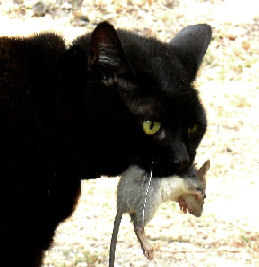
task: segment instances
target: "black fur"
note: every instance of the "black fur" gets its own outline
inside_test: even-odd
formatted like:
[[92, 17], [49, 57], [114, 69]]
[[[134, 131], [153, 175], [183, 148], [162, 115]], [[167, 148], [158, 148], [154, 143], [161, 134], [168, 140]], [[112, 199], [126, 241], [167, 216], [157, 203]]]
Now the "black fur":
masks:
[[[116, 32], [107, 22], [98, 25], [93, 34], [81, 37], [67, 50], [62, 39], [54, 34], [44, 34], [29, 38], [0, 38], [0, 90], [1, 152], [4, 158], [1, 162], [0, 195], [0, 236], [4, 247], [0, 253], [2, 264], [8, 261], [5, 266], [40, 266], [42, 258], [42, 252], [49, 248], [57, 225], [71, 214], [80, 194], [80, 178], [98, 177], [103, 174], [114, 176], [119, 174], [131, 164], [136, 163], [149, 171], [153, 161], [153, 171], [155, 176], [168, 175], [185, 172], [194, 159], [197, 147], [206, 129], [206, 117], [196, 91], [192, 85], [211, 37], [210, 27], [206, 25], [191, 26], [168, 44], [162, 43], [155, 39], [142, 37], [120, 30]], [[147, 120], [162, 122], [158, 133], [151, 136], [144, 133], [142, 123]], [[188, 130], [197, 124], [197, 131], [188, 135]], [[199, 37], [194, 43], [195, 36]]]

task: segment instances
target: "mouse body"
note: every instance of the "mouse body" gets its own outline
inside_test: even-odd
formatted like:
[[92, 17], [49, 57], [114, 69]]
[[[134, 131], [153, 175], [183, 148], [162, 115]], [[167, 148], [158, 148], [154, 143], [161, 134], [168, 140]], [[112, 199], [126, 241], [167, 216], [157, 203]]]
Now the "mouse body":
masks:
[[122, 175], [117, 187], [117, 213], [114, 222], [114, 227], [110, 247], [109, 267], [113, 267], [114, 266], [117, 237], [121, 220], [124, 213], [128, 213], [130, 216], [134, 226], [134, 231], [139, 241], [145, 257], [151, 260], [154, 258], [154, 252], [153, 247], [146, 236], [144, 230], [145, 226], [153, 217], [160, 204], [171, 200], [179, 203], [180, 208], [184, 213], [188, 212], [198, 217], [202, 214], [206, 188], [205, 175], [211, 164], [208, 159], [198, 171], [194, 165], [190, 166], [187, 174], [182, 177], [175, 175], [170, 177], [160, 178], [152, 178], [150, 181], [150, 173], [148, 173], [136, 165], [130, 166]]

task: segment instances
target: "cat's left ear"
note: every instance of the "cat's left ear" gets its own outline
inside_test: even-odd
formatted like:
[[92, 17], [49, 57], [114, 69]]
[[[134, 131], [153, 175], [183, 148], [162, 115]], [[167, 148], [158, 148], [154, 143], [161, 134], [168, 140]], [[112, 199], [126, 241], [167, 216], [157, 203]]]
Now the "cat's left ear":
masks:
[[196, 25], [191, 25], [184, 28], [169, 42], [175, 49], [176, 53], [178, 53], [183, 62], [184, 65], [191, 68], [192, 74], [195, 76], [198, 69], [201, 64], [209, 44], [210, 44], [212, 36], [212, 31], [210, 26], [206, 24], [200, 24]]
[[114, 73], [123, 74], [127, 73], [130, 69], [125, 56], [121, 43], [118, 38], [117, 34], [113, 26], [106, 22], [102, 22], [96, 27], [91, 36], [90, 45], [90, 51], [89, 66], [90, 70], [107, 73]]

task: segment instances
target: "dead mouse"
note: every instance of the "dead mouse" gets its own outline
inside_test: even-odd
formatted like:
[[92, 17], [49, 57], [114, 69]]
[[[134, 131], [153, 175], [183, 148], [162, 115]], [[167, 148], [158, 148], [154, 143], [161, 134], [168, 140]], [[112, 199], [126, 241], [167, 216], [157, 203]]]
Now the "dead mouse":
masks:
[[206, 188], [206, 184], [205, 175], [210, 166], [210, 162], [208, 159], [198, 171], [193, 165], [189, 167], [188, 173], [182, 177], [175, 175], [171, 177], [161, 178], [154, 178], [150, 179], [150, 174], [149, 174], [138, 166], [134, 165], [130, 166], [122, 175], [117, 188], [117, 213], [114, 222], [114, 227], [110, 244], [109, 267], [113, 267], [114, 266], [117, 237], [121, 220], [124, 213], [129, 213], [134, 226], [134, 231], [139, 241], [144, 254], [146, 258], [152, 260], [154, 257], [154, 252], [153, 247], [146, 236], [144, 230], [145, 225], [152, 219], [156, 211], [161, 203], [171, 200], [179, 203], [180, 208], [184, 213], [188, 212], [198, 217], [202, 214]]

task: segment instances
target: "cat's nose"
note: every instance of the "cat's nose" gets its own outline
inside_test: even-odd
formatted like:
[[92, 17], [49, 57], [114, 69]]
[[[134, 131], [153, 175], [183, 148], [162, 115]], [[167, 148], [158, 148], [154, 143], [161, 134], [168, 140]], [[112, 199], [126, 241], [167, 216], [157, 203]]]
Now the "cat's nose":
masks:
[[186, 146], [183, 144], [182, 144], [177, 147], [178, 148], [174, 154], [173, 157], [173, 163], [175, 167], [179, 173], [181, 172], [185, 172], [189, 166], [190, 160], [189, 155], [187, 151]]
[[172, 154], [171, 162], [173, 163], [173, 167], [177, 173], [179, 173], [187, 171], [188, 166], [189, 168], [190, 159], [186, 144], [179, 138], [174, 137], [173, 141], [171, 144]]

